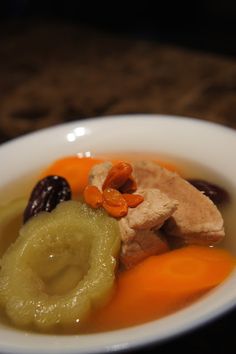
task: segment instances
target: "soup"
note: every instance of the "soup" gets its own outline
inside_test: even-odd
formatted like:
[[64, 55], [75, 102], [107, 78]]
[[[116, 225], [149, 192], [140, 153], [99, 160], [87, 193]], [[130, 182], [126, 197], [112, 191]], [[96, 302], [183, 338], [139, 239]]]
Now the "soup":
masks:
[[[116, 278], [114, 287], [108, 298], [104, 299], [102, 307], [95, 304], [88, 319], [82, 324], [76, 320], [64, 326], [56, 325], [46, 328], [39, 328], [34, 325], [25, 324], [22, 326], [28, 330], [58, 333], [88, 333], [102, 331], [106, 331], [142, 323], [161, 317], [178, 310], [191, 303], [211, 289], [216, 280], [208, 284], [208, 286], [190, 291], [186, 296], [182, 296], [182, 293], [175, 294], [167, 301], [166, 290], [158, 293], [159, 299], [154, 290], [142, 296], [149, 296], [150, 306], [138, 311], [136, 306], [132, 309], [131, 302], [135, 306], [146, 299], [139, 299], [134, 301], [123, 303], [123, 299], [129, 296], [119, 295], [122, 288], [126, 295], [130, 294], [136, 296], [135, 292], [142, 295], [141, 289], [135, 286], [138, 280], [142, 279], [144, 270], [142, 262], [130, 270], [114, 270]], [[78, 271], [82, 266], [77, 262], [77, 258], [86, 260], [86, 254], [90, 252], [90, 245], [86, 246], [81, 253], [74, 253], [73, 249], [68, 245], [66, 253], [60, 249], [55, 252], [51, 251], [43, 257], [43, 266], [41, 255], [37, 258], [37, 252], [35, 258], [33, 268], [39, 274], [44, 285], [48, 296], [54, 296], [61, 297], [73, 290], [76, 285], [84, 276], [88, 269], [84, 269], [82, 273]], [[175, 167], [184, 178], [199, 178], [213, 182], [223, 187], [230, 192], [231, 202], [220, 207], [225, 222], [226, 234], [226, 240], [219, 246], [226, 249], [232, 253], [235, 253], [235, 245], [233, 245], [233, 233], [235, 229], [233, 214], [235, 210], [235, 197], [233, 194], [231, 186], [225, 181], [203, 166], [196, 165], [188, 161], [184, 161], [167, 157], [161, 157], [153, 155], [138, 155], [129, 153], [125, 157], [118, 154], [109, 155], [103, 154], [102, 158], [108, 160], [112, 159], [116, 161], [123, 160], [131, 161], [146, 160], [152, 160], [165, 161], [164, 166], [171, 169]], [[34, 185], [36, 178], [41, 172], [34, 172], [32, 175], [15, 182], [2, 191], [2, 203], [19, 197], [28, 196]], [[70, 258], [70, 267], [62, 272], [57, 273], [51, 277], [47, 276], [45, 277], [44, 273], [50, 273], [50, 266], [54, 267], [56, 263], [51, 260], [60, 256], [60, 260], [64, 257]], [[145, 264], [146, 269], [150, 269], [155, 265], [161, 268], [164, 262], [169, 262], [169, 255], [163, 254], [158, 259], [150, 257]], [[186, 259], [193, 256], [197, 251], [201, 253], [201, 248], [188, 247], [188, 255], [183, 255]], [[9, 240], [2, 237], [0, 250], [4, 253], [8, 245]], [[19, 227], [19, 218], [18, 221], [13, 222], [11, 226], [14, 230]], [[176, 259], [181, 256], [182, 249], [176, 251], [177, 256]], [[6, 323], [10, 323], [3, 313], [3, 318]], [[127, 287], [127, 282], [133, 285], [129, 290]], [[141, 314], [143, 310], [143, 314], [139, 316], [134, 316], [135, 312]], [[157, 273], [157, 279], [161, 282], [162, 280]], [[233, 263], [230, 258], [230, 268]], [[188, 261], [184, 266], [188, 268]], [[154, 312], [154, 303], [157, 310]], [[190, 261], [190, 265], [194, 265]]]

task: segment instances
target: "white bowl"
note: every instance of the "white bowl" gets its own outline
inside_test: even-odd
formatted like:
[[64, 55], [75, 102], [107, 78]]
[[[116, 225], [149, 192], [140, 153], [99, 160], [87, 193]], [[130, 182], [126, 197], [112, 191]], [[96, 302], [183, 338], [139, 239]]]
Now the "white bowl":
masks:
[[[227, 180], [236, 189], [236, 164], [234, 164], [236, 147], [236, 132], [226, 127], [194, 119], [156, 115], [134, 115], [99, 118], [74, 122], [54, 127], [30, 134], [4, 144], [0, 148], [0, 161], [1, 171], [0, 188], [4, 187], [17, 178], [22, 177], [59, 157], [80, 152], [96, 154], [107, 152], [132, 152], [155, 153], [174, 156], [192, 161], [207, 166]], [[236, 272], [233, 272], [226, 281], [194, 304], [173, 314], [152, 322], [135, 327], [98, 334], [61, 336], [26, 333], [0, 324], [0, 353], [26, 354], [67, 354], [111, 352], [140, 347], [153, 343], [162, 341], [183, 333], [207, 322], [233, 308], [236, 304]]]

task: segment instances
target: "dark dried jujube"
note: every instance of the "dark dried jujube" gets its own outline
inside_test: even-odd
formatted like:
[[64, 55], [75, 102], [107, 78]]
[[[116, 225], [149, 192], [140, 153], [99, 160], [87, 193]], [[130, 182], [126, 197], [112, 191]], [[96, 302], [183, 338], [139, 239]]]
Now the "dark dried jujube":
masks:
[[204, 180], [198, 179], [188, 179], [188, 182], [192, 184], [197, 189], [202, 192], [213, 201], [213, 203], [217, 205], [228, 202], [230, 199], [229, 193], [224, 189], [223, 188]]
[[27, 220], [36, 215], [40, 212], [43, 211], [51, 212], [60, 202], [72, 199], [71, 198], [71, 190], [69, 185], [65, 178], [58, 176], [47, 176], [38, 182], [35, 186], [32, 192], [27, 206], [24, 212], [23, 219], [24, 224]]

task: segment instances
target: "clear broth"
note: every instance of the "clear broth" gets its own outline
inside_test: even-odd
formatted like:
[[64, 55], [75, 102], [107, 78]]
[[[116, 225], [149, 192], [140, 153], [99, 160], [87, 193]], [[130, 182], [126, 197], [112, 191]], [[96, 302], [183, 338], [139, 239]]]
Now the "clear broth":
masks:
[[[226, 237], [224, 242], [221, 243], [219, 247], [227, 249], [232, 254], [236, 255], [236, 242], [234, 235], [236, 228], [236, 220], [235, 216], [236, 206], [236, 197], [235, 192], [229, 182], [224, 179], [219, 175], [205, 166], [202, 166], [193, 162], [175, 158], [168, 156], [161, 156], [154, 154], [144, 154], [130, 153], [123, 155], [118, 154], [111, 154], [113, 155], [105, 154], [101, 154], [98, 156], [108, 160], [110, 159], [117, 160], [121, 159], [130, 161], [149, 160], [163, 161], [172, 164], [177, 167], [177, 169], [184, 178], [200, 178], [219, 185], [227, 190], [230, 194], [231, 200], [229, 204], [220, 208], [225, 224]], [[28, 198], [31, 191], [40, 174], [40, 170], [30, 173], [24, 177], [17, 180], [1, 189], [0, 194], [1, 195], [0, 204], [4, 204], [9, 201], [20, 197], [24, 197]], [[71, 333], [84, 333], [99, 332], [100, 328], [96, 328], [96, 320], [94, 325], [92, 326], [92, 330], [89, 325], [83, 328], [72, 327], [65, 330], [55, 330], [54, 333], [64, 334]], [[200, 294], [194, 298], [189, 299], [189, 301], [178, 305], [175, 311], [187, 306], [204, 294]], [[2, 316], [2, 322], [7, 325], [10, 325], [9, 321], [3, 313]], [[29, 331], [34, 331], [34, 328], [28, 328]], [[110, 328], [102, 329], [108, 331]]]

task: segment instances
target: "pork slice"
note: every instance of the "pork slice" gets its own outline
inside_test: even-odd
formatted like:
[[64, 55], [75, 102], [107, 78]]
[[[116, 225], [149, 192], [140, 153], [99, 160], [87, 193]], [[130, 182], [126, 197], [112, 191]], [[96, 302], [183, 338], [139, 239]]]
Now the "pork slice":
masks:
[[167, 241], [158, 232], [153, 230], [148, 229], [146, 230], [136, 230], [133, 238], [131, 242], [122, 242], [120, 257], [120, 261], [123, 266], [128, 269], [134, 266], [143, 260], [150, 256], [160, 254], [168, 251], [169, 249]]
[[136, 180], [139, 188], [157, 188], [162, 192], [166, 194], [169, 198], [177, 200], [179, 204], [176, 210], [164, 225], [164, 230], [171, 235], [183, 238], [186, 243], [191, 243], [195, 244], [208, 245], [214, 244], [220, 242], [225, 236], [222, 216], [217, 208], [210, 199], [177, 174], [161, 167], [156, 163], [149, 161], [140, 161], [133, 164], [134, 174]]
[[163, 239], [157, 231], [176, 209], [178, 204], [175, 200], [172, 200], [162, 193], [157, 189], [148, 189], [144, 190], [139, 190], [136, 192], [144, 197], [144, 201], [135, 208], [129, 208], [127, 215], [119, 220], [119, 225], [122, 241], [120, 259], [125, 268], [129, 268], [133, 266], [149, 256], [162, 253], [168, 250], [168, 246], [167, 241]]
[[112, 163], [108, 162], [104, 162], [104, 163], [97, 164], [92, 167], [89, 174], [89, 184], [93, 185], [97, 187], [101, 190], [104, 182], [107, 176], [108, 172], [111, 168], [112, 167]]
[[143, 196], [144, 201], [135, 208], [130, 208], [128, 213], [126, 217], [128, 221], [129, 226], [133, 229], [143, 230], [144, 229], [156, 229], [160, 228], [163, 224], [174, 212], [177, 208], [178, 203], [175, 199], [170, 199], [167, 195], [163, 193], [158, 189], [153, 188], [150, 188], [142, 190], [138, 189], [136, 193]]
[[[135, 208], [129, 208], [127, 215], [118, 221], [121, 235], [121, 247], [120, 260], [125, 268], [129, 268], [133, 266], [149, 256], [156, 254], [162, 253], [168, 250], [168, 246], [166, 241], [160, 237], [156, 230], [160, 228], [163, 224], [173, 213], [176, 209], [178, 203], [157, 189], [152, 188], [150, 189], [137, 190], [136, 194], [140, 194], [144, 197], [144, 201]], [[112, 165], [108, 163], [103, 163], [93, 167], [90, 174], [89, 179], [90, 184], [95, 185], [101, 189], [108, 172]]]
[[[169, 198], [166, 194], [162, 193], [159, 189], [155, 188], [138, 189], [135, 194], [143, 195], [144, 201], [135, 208], [129, 208], [128, 215], [121, 219], [126, 219], [128, 224], [131, 229], [144, 230], [142, 229], [160, 228], [164, 222], [166, 220], [171, 216], [176, 209], [178, 204], [176, 200]], [[113, 166], [108, 162], [106, 162], [101, 164], [95, 165], [91, 170], [89, 177], [89, 183], [96, 186], [100, 189], [102, 189], [102, 186], [105, 179], [109, 170]], [[124, 240], [127, 238], [124, 236], [122, 239]], [[125, 230], [124, 230], [123, 234], [125, 235]]]

